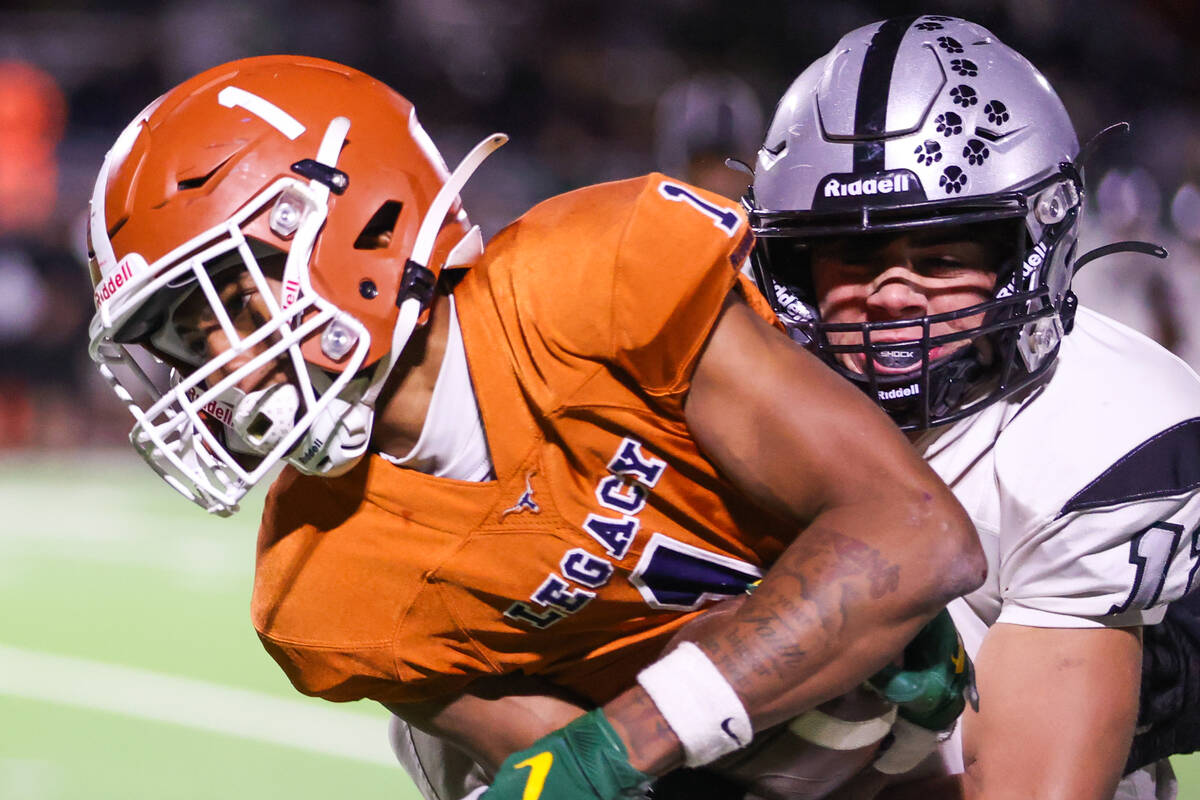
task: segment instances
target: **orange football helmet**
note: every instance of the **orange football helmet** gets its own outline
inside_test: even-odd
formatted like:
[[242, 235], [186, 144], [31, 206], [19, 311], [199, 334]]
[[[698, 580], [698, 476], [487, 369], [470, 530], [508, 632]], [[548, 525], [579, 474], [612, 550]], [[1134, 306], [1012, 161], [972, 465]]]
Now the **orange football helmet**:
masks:
[[[507, 137], [496, 133], [479, 144], [452, 175], [406, 99], [369, 76], [340, 64], [300, 56], [266, 56], [235, 61], [206, 71], [157, 98], [124, 130], [104, 160], [91, 201], [88, 232], [96, 313], [90, 326], [90, 355], [136, 419], [129, 438], [154, 469], [183, 494], [216, 514], [233, 513], [239, 499], [281, 459], [308, 473], [334, 475], [349, 469], [367, 450], [376, 397], [416, 325], [424, 321], [441, 268], [468, 262], [483, 248], [478, 228], [470, 226], [457, 195], [474, 168]], [[253, 332], [238, 329], [220, 298], [212, 276], [233, 268], [244, 270], [269, 310]], [[172, 317], [184, 301], [194, 304], [200, 291], [230, 346], [222, 353], [200, 355], [180, 336]], [[258, 391], [242, 392], [238, 382], [276, 362], [286, 364], [293, 380]], [[270, 254], [284, 254], [282, 273], [267, 278], [259, 261]], [[134, 355], [141, 349], [171, 369], [156, 368]]]

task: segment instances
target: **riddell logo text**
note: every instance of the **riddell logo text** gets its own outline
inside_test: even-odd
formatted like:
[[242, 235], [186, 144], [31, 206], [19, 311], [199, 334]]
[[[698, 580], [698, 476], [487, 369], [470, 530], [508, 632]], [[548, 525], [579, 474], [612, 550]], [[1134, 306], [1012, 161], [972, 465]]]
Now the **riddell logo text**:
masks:
[[[1022, 292], [1032, 291], [1037, 288], [1040, 270], [1045, 261], [1049, 251], [1049, 247], [1046, 241], [1042, 239], [1028, 254], [1023, 262], [1019, 277]], [[1018, 280], [1018, 276], [1014, 275], [995, 295], [1000, 299], [1014, 294], [1014, 285]]]
[[203, 411], [207, 413], [218, 421], [229, 427], [233, 426], [233, 411], [232, 407], [217, 400], [212, 400], [203, 407]]
[[323, 440], [314, 438], [314, 439], [310, 445], [300, 457], [299, 461], [306, 464], [319, 454], [324, 444]]
[[282, 308], [287, 308], [297, 301], [300, 293], [300, 283], [294, 279], [289, 278], [285, 284], [283, 295]]
[[129, 282], [133, 276], [130, 260], [126, 258], [119, 263], [118, 269], [95, 287], [94, 292], [94, 298], [98, 308], [110, 299], [116, 293], [117, 289]]
[[910, 384], [910, 385], [887, 390], [882, 390], [877, 393], [880, 400], [891, 400], [915, 396], [920, 393], [918, 384]]
[[826, 198], [866, 195], [888, 194], [908, 192], [912, 188], [910, 184], [910, 175], [905, 171], [894, 173], [881, 173], [875, 176], [861, 178], [845, 183], [835, 176], [827, 179], [822, 190]]
[[[206, 403], [200, 410], [226, 426], [232, 428], [233, 424], [233, 406], [218, 399], [214, 399]], [[188, 399], [194, 401], [200, 394], [200, 390], [193, 388], [186, 392]]]

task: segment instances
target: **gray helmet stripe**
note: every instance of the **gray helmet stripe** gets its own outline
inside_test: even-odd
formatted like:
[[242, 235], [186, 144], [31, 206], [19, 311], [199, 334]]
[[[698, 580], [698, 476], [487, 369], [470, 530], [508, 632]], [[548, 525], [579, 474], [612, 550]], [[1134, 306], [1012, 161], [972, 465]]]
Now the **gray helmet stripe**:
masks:
[[859, 174], [882, 172], [885, 168], [885, 155], [884, 142], [880, 136], [886, 132], [887, 109], [894, 64], [901, 42], [909, 28], [919, 17], [892, 18], [883, 22], [875, 33], [866, 51], [860, 75], [855, 108], [854, 135], [860, 138], [871, 137], [870, 141], [856, 141], [854, 145], [854, 173]]

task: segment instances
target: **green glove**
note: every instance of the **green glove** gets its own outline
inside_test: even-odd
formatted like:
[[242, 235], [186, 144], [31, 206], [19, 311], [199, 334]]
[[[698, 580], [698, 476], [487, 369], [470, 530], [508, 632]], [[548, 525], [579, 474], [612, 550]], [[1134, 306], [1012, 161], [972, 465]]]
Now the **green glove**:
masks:
[[480, 800], [609, 800], [642, 796], [651, 778], [630, 765], [626, 748], [601, 710], [596, 709], [537, 741], [529, 748], [513, 754], [504, 761], [490, 787]]
[[900, 716], [916, 725], [935, 731], [946, 730], [962, 712], [967, 701], [978, 711], [978, 694], [975, 686], [973, 666], [964, 649], [960, 638], [948, 612], [943, 610], [923, 628], [903, 652], [903, 666], [887, 666], [868, 681], [885, 699], [898, 705]]

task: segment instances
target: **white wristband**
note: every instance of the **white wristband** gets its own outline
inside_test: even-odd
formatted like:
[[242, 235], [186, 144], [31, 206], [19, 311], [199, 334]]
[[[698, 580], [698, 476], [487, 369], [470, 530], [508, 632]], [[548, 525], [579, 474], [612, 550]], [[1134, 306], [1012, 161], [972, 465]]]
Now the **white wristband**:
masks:
[[734, 690], [704, 652], [692, 642], [684, 642], [668, 654], [640, 672], [637, 678], [683, 746], [687, 767], [695, 767], [707, 764], [750, 743], [753, 732], [748, 714]]

